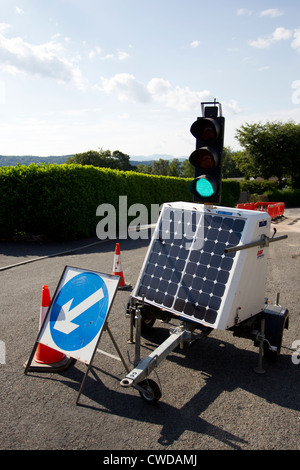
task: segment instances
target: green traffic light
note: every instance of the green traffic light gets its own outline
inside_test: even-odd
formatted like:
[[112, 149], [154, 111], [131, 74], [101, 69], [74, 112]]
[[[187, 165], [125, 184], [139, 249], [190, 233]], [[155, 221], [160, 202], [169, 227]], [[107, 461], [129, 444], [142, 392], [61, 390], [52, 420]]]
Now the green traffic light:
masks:
[[203, 199], [207, 199], [213, 197], [217, 192], [218, 186], [215, 180], [207, 175], [203, 175], [193, 180], [189, 183], [189, 191], [197, 197]]
[[195, 188], [195, 189], [198, 195], [205, 198], [213, 196], [215, 192], [212, 182], [205, 178], [200, 178], [196, 181]]

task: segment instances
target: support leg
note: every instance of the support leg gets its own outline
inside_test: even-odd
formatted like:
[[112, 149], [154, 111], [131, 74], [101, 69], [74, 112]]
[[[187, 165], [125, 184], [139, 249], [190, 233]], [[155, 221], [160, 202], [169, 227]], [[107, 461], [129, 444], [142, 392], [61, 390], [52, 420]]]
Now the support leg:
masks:
[[264, 368], [262, 366], [263, 352], [263, 348], [265, 337], [265, 319], [262, 319], [261, 324], [261, 331], [258, 338], [260, 342], [259, 347], [259, 361], [258, 366], [254, 368], [254, 371], [259, 374], [264, 374], [265, 372]]

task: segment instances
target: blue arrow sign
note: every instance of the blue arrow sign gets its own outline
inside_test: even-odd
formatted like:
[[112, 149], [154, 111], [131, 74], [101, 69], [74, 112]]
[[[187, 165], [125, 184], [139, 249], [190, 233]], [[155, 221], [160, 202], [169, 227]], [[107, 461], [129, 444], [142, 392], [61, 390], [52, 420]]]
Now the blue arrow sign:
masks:
[[108, 310], [109, 304], [109, 294], [104, 280], [98, 275], [92, 272], [84, 272], [74, 276], [67, 282], [63, 286], [55, 298], [51, 308], [50, 319], [50, 331], [52, 339], [57, 346], [66, 351], [73, 351], [81, 349], [85, 347], [97, 336], [104, 324]]

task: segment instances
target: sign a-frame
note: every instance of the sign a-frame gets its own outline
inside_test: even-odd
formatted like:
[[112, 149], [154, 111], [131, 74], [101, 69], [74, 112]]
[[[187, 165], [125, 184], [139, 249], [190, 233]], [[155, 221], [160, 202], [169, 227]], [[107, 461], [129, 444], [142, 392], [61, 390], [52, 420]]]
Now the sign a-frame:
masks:
[[73, 358], [87, 364], [91, 362], [96, 347], [98, 343], [116, 293], [120, 279], [119, 276], [105, 274], [89, 270], [66, 266], [48, 310], [46, 317], [39, 334], [38, 342], [60, 351]]
[[88, 365], [87, 371], [80, 390], [80, 394], [100, 340], [102, 332], [107, 329], [113, 341], [112, 336], [107, 324], [107, 319], [117, 291], [120, 280], [119, 276], [102, 273], [74, 267], [66, 266], [63, 272], [39, 332], [38, 337], [25, 371], [26, 374], [39, 343], [63, 353], [71, 358], [78, 360]]

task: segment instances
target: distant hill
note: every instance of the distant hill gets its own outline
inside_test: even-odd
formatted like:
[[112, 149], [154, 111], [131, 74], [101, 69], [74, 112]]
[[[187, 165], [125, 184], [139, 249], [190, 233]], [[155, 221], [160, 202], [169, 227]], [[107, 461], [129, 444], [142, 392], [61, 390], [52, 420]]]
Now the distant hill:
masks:
[[154, 161], [160, 160], [159, 159], [172, 161], [173, 159], [177, 159], [181, 162], [187, 159], [189, 157], [175, 157], [171, 155], [159, 154], [152, 154], [154, 155], [146, 156], [130, 156], [130, 164], [133, 166], [137, 166], [140, 164], [152, 166], [153, 162]]
[[133, 166], [137, 166], [141, 164], [146, 165], [152, 166], [153, 162], [153, 160], [145, 160], [141, 161], [135, 160], [130, 160], [130, 164]]
[[176, 158], [180, 161], [186, 160], [188, 158], [187, 156], [177, 157], [167, 154], [154, 154], [147, 156], [131, 155], [130, 158], [130, 162], [132, 163], [138, 161], [138, 163], [147, 164], [149, 164], [149, 162], [153, 162], [155, 160], [164, 159], [162, 160], [167, 160], [171, 161]]
[[146, 156], [138, 155], [132, 155], [130, 156], [130, 160], [138, 161], [140, 163], [144, 163], [145, 165], [145, 160], [148, 161], [158, 160], [160, 159], [167, 160], [171, 160], [175, 158], [174, 156], [166, 154], [153, 154], [151, 155]]
[[67, 157], [71, 157], [73, 155], [57, 156], [42, 157], [32, 156], [4, 156], [0, 155], [0, 166], [15, 166], [19, 163], [20, 165], [24, 165], [28, 166], [32, 163], [39, 164], [37, 163], [55, 164], [53, 163], [60, 164], [65, 163], [65, 161]]
[[[62, 164], [66, 162], [66, 158], [74, 156], [73, 155], [53, 156], [43, 157], [26, 155], [24, 156], [6, 156], [0, 155], [0, 166], [16, 166], [17, 164], [29, 166], [32, 163], [39, 164], [37, 163], [56, 164]], [[154, 154], [149, 156], [130, 156], [130, 163], [132, 166], [136, 166], [140, 164], [148, 165], [152, 165], [154, 160], [164, 159], [165, 160], [172, 160], [176, 157], [170, 155], [158, 154]], [[181, 157], [177, 160], [183, 161], [188, 157]]]

